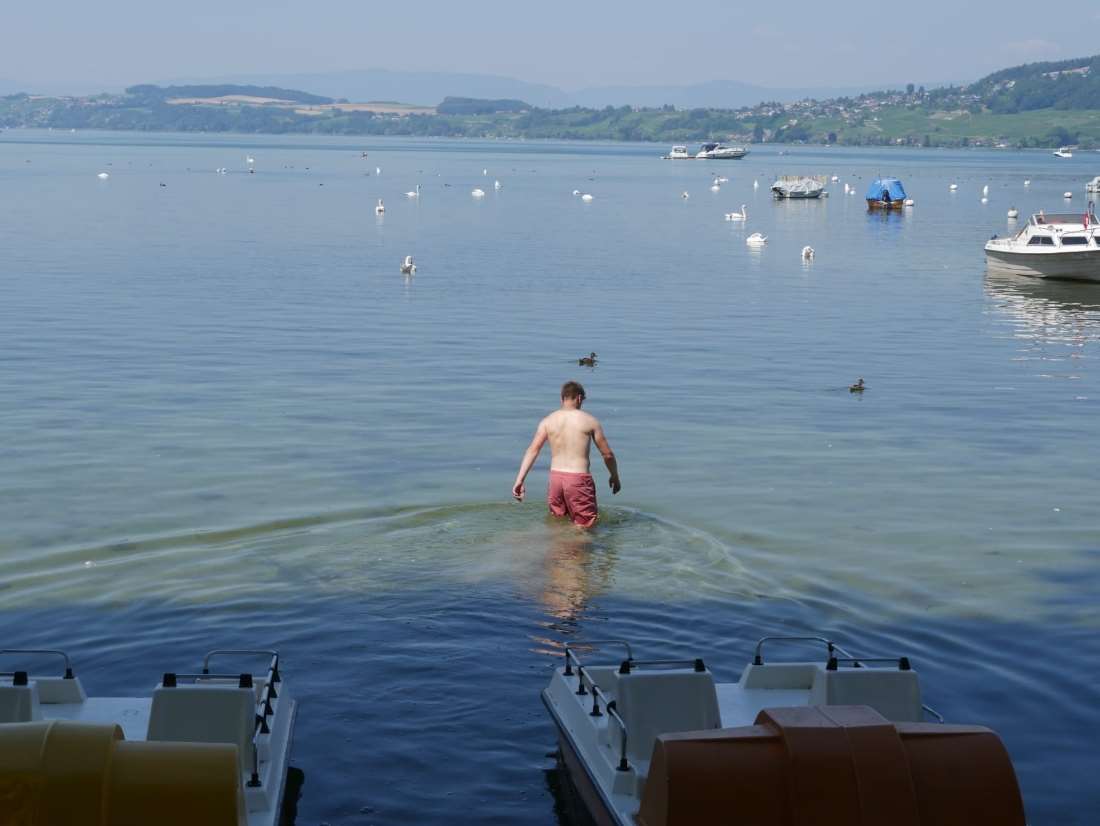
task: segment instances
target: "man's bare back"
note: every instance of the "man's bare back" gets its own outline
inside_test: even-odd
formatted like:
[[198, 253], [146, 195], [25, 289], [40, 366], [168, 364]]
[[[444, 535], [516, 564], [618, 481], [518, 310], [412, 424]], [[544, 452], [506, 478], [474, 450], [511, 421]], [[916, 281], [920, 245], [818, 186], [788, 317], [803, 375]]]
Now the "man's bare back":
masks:
[[522, 502], [525, 495], [525, 480], [544, 444], [549, 441], [551, 449], [551, 478], [548, 499], [551, 512], [558, 516], [569, 515], [576, 524], [587, 527], [595, 523], [596, 513], [595, 491], [591, 481], [589, 456], [591, 443], [595, 443], [610, 473], [609, 484], [613, 493], [617, 494], [621, 488], [615, 456], [608, 443], [598, 419], [580, 409], [585, 399], [583, 387], [574, 382], [568, 382], [562, 388], [562, 407], [544, 418], [539, 424], [523, 459], [512, 490], [513, 497]]

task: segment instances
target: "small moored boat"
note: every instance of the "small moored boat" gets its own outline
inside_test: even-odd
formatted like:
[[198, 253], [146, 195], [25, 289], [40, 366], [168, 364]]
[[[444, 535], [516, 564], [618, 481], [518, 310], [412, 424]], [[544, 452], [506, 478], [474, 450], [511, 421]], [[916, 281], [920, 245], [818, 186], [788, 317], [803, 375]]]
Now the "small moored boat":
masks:
[[1093, 202], [1089, 202], [1084, 213], [1048, 215], [1042, 212], [1033, 215], [1019, 231], [1007, 238], [994, 237], [985, 244], [988, 269], [1033, 277], [1100, 282], [1100, 232]]
[[1051, 153], [1056, 157], [1066, 159], [1074, 157], [1071, 150], [1067, 147], [1062, 147]]
[[[700, 823], [794, 825], [798, 824], [909, 823], [990, 823], [1025, 826], [1023, 804], [1012, 763], [997, 734], [983, 727], [926, 723], [917, 673], [905, 656], [886, 659], [854, 657], [823, 637], [772, 637], [758, 641], [754, 656], [735, 683], [718, 684], [702, 659], [647, 661], [634, 658], [631, 646], [623, 641], [593, 641], [589, 646], [623, 646], [625, 660], [581, 663], [576, 645], [566, 645], [564, 666], [556, 668], [542, 697], [558, 731], [562, 763], [595, 822], [608, 826], [693, 826]], [[763, 646], [780, 642], [824, 643], [825, 661], [764, 662]]]
[[875, 179], [870, 185], [865, 196], [868, 208], [873, 210], [877, 209], [890, 210], [903, 208], [904, 204], [908, 197], [900, 180], [892, 177]]
[[683, 159], [693, 159], [693, 155], [689, 153], [687, 146], [683, 145], [676, 145], [671, 148], [669, 153], [662, 158], [665, 159], [679, 160]]
[[[281, 674], [279, 655], [273, 651], [213, 651], [207, 654], [200, 673], [166, 672], [150, 697], [88, 697], [64, 651], [0, 650], [6, 661], [18, 657], [25, 663], [36, 663], [46, 655], [64, 660], [62, 674], [42, 677], [21, 669], [0, 674], [0, 788], [7, 790], [3, 805], [8, 811], [41, 812], [43, 824], [96, 823], [204, 824], [210, 826], [273, 826], [280, 821], [296, 707]], [[211, 660], [227, 663], [231, 658], [238, 666], [211, 672]], [[244, 661], [265, 663], [259, 671], [237, 670]]]
[[771, 186], [772, 194], [778, 199], [815, 199], [821, 196], [825, 188], [826, 178], [817, 176], [781, 176]]

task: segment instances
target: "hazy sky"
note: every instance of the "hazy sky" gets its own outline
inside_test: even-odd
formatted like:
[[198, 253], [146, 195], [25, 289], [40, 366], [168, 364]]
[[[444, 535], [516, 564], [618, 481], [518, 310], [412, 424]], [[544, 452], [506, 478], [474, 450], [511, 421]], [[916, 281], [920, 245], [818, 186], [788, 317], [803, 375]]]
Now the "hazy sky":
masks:
[[184, 77], [212, 77], [222, 74], [326, 71], [369, 68], [492, 73], [574, 89], [593, 85], [689, 83], [724, 78], [768, 86], [861, 86], [876, 82], [968, 81], [996, 69], [1023, 62], [1088, 55], [1099, 51], [1100, 4], [1085, 2], [1042, 6], [1019, 0], [920, 0], [908, 4], [883, 0], [784, 0], [780, 2], [655, 2], [651, 0], [546, 0], [536, 3], [519, 0], [313, 0], [188, 0], [173, 4], [149, 0], [5, 0], [0, 8], [0, 77], [43, 85], [75, 81], [117, 85]]

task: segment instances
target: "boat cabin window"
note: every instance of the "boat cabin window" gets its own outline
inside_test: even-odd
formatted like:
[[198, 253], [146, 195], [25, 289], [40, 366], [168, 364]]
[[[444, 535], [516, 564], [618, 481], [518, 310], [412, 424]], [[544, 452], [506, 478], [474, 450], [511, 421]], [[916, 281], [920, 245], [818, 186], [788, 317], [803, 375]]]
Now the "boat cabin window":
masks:
[[1083, 236], [1064, 236], [1062, 239], [1062, 246], [1081, 245], [1087, 245], [1087, 238]]
[[1031, 246], [1046, 245], [1053, 246], [1054, 244], [1053, 238], [1049, 236], [1034, 236], [1028, 240], [1028, 245]]

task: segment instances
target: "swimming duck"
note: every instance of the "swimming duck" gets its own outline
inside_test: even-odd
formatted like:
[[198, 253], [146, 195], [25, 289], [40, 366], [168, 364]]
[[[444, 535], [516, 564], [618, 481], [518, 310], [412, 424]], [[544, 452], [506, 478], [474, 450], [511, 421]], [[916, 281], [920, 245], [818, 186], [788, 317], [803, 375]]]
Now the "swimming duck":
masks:
[[597, 355], [595, 352], [591, 352], [588, 356], [583, 356], [578, 359], [578, 364], [581, 366], [588, 366], [592, 367], [596, 365], [597, 361]]
[[862, 393], [865, 388], [864, 380], [861, 376], [856, 383], [849, 386], [850, 393]]

